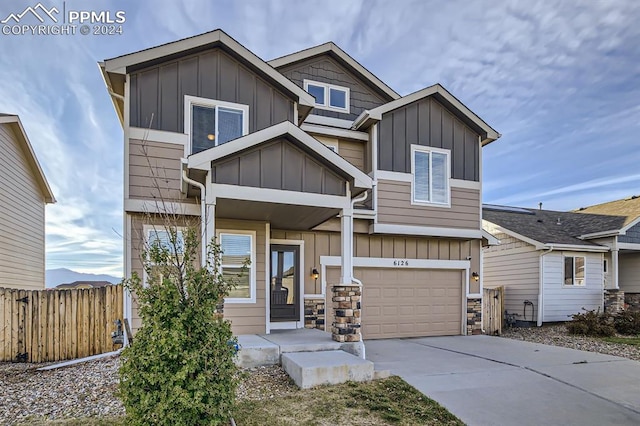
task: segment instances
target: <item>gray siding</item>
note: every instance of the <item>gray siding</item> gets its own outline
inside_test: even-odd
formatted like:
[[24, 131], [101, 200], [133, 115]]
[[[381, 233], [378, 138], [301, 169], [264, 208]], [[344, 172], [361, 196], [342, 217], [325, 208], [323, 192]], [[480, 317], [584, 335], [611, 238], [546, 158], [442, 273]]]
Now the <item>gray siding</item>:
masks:
[[626, 231], [626, 235], [622, 235], [618, 237], [618, 241], [624, 243], [631, 243], [640, 244], [640, 223], [635, 225], [628, 230]]
[[130, 126], [184, 133], [184, 96], [189, 95], [242, 104], [249, 106], [249, 133], [254, 132], [287, 120], [294, 122], [294, 101], [285, 95], [238, 61], [218, 48], [134, 72], [130, 76], [131, 103], [130, 108]]
[[411, 173], [411, 151], [410, 146], [413, 144], [451, 150], [451, 178], [464, 180], [479, 181], [480, 167], [479, 152], [480, 148], [479, 135], [464, 124], [436, 100], [427, 98], [412, 103], [406, 106], [384, 114], [379, 125], [379, 143], [378, 166], [380, 170]]
[[628, 293], [640, 293], [640, 253], [621, 254], [619, 256], [619, 283], [620, 289]]
[[345, 195], [345, 180], [285, 139], [278, 140], [262, 145], [257, 148], [244, 152], [234, 157], [214, 162], [212, 169], [212, 181], [217, 183], [313, 193], [335, 195]]
[[277, 69], [298, 86], [303, 87], [303, 81], [306, 79], [350, 88], [350, 114], [336, 112], [319, 109], [314, 109], [312, 113], [318, 115], [343, 119], [354, 120], [360, 113], [366, 109], [372, 109], [387, 102], [387, 100], [367, 85], [367, 83], [341, 65], [335, 60], [328, 55], [323, 55]]
[[45, 257], [44, 220], [45, 202], [33, 171], [13, 129], [7, 124], [0, 124], [0, 194], [0, 287], [34, 290], [43, 289], [45, 285]]
[[378, 222], [382, 223], [404, 225], [480, 229], [480, 190], [451, 187], [451, 208], [411, 205], [411, 182], [378, 180], [377, 190], [378, 202]]

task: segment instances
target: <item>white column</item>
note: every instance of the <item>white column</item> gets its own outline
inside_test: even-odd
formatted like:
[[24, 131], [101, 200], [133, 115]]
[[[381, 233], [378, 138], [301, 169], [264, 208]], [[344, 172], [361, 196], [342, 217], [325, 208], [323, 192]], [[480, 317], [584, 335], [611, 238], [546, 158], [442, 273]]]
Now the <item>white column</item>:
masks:
[[611, 270], [613, 281], [613, 288], [615, 289], [619, 289], [619, 271], [618, 264], [619, 266], [618, 257], [619, 251], [617, 247], [614, 248], [613, 248], [611, 253], [612, 261], [612, 272]]
[[[205, 231], [203, 236], [205, 248], [203, 248], [203, 253], [207, 253], [208, 246], [213, 240], [216, 234], [215, 227], [215, 214], [216, 198], [211, 187], [210, 188], [209, 184], [206, 192], [205, 217]], [[209, 181], [207, 173], [207, 182]]]
[[353, 209], [350, 207], [343, 209], [341, 216], [341, 284], [351, 285], [353, 276]]

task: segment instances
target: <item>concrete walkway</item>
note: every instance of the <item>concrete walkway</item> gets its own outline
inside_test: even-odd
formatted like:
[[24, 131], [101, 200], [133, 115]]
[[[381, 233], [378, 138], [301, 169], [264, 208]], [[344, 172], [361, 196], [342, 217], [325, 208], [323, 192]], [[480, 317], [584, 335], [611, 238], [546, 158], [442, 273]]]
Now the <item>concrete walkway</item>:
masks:
[[387, 369], [443, 405], [469, 425], [640, 425], [640, 362], [599, 354], [490, 336], [457, 336], [408, 339], [375, 340], [366, 342], [367, 358], [376, 364], [376, 368]]

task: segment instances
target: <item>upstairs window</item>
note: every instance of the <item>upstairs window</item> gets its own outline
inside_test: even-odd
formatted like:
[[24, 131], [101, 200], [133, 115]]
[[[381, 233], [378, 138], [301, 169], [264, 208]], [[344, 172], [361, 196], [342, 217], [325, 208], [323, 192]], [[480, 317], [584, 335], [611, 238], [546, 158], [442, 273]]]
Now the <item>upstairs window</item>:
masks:
[[564, 256], [564, 286], [585, 286], [585, 257], [581, 256]]
[[189, 96], [185, 96], [185, 131], [190, 133], [191, 153], [194, 154], [225, 143], [248, 134], [248, 105], [243, 105]]
[[446, 206], [450, 206], [450, 190], [449, 186], [450, 172], [450, 152], [447, 150], [436, 149], [428, 147], [413, 145], [411, 149], [412, 151], [412, 174], [413, 178], [412, 191], [412, 203], [417, 204], [432, 204]]
[[349, 88], [340, 86], [308, 80], [304, 80], [304, 89], [315, 98], [315, 108], [322, 109], [346, 113], [350, 113], [349, 97], [350, 95]]

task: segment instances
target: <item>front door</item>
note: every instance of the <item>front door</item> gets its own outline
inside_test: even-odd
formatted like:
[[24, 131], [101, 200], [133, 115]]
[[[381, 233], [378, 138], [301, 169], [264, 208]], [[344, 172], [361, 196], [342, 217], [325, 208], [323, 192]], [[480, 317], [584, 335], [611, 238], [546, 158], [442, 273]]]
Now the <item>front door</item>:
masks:
[[272, 322], [285, 321], [300, 321], [300, 273], [299, 269], [300, 247], [291, 245], [271, 245], [270, 286], [270, 318]]

